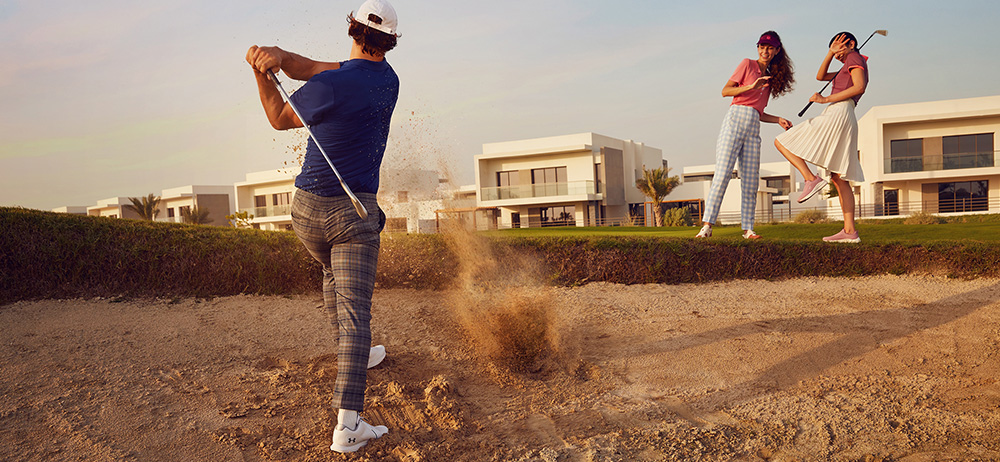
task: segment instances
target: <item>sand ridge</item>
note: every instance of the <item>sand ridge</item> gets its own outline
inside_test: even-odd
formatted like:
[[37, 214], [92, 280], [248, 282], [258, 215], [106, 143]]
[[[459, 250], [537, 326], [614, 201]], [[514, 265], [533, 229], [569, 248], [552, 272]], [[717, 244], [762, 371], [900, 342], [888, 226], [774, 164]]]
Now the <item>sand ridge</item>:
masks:
[[390, 433], [355, 455], [336, 455], [327, 449], [335, 417], [328, 400], [337, 372], [333, 333], [317, 295], [289, 297], [234, 296], [211, 299], [119, 300], [45, 300], [0, 306], [0, 391], [0, 460], [232, 460], [479, 461], [483, 460], [568, 461], [747, 460], [1000, 460], [1000, 354], [1000, 279], [958, 280], [926, 276], [879, 276], [852, 279], [816, 278], [678, 285], [623, 285], [596, 283], [570, 288], [549, 288], [559, 350], [526, 372], [512, 372], [482, 358], [449, 307], [455, 293], [411, 290], [376, 290], [373, 308], [373, 338], [388, 347], [388, 359], [369, 373], [366, 418], [390, 428]]

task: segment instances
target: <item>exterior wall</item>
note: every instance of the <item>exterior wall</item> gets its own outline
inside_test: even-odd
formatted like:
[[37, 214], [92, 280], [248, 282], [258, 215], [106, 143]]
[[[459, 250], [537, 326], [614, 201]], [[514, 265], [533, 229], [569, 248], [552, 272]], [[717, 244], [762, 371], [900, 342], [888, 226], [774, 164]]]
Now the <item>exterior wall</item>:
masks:
[[230, 208], [231, 199], [230, 195], [218, 194], [201, 194], [196, 197], [197, 205], [199, 209], [205, 209], [209, 211], [208, 220], [208, 224], [215, 226], [229, 226], [229, 222], [225, 217], [233, 212]]

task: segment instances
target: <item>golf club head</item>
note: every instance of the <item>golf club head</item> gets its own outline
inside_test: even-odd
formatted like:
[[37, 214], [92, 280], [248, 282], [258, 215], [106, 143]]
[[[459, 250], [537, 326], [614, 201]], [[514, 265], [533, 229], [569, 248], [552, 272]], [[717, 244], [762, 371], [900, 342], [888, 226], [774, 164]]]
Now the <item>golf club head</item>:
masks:
[[887, 36], [887, 30], [876, 30], [875, 33], [876, 33], [883, 36]]

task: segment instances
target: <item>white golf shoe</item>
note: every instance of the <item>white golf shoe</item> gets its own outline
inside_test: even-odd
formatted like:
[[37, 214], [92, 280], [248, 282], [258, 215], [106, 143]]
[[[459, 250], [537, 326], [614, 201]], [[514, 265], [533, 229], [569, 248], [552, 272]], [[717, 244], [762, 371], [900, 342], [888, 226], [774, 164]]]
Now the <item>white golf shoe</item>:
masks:
[[384, 345], [377, 345], [370, 348], [370, 353], [367, 368], [370, 369], [377, 366], [385, 359], [386, 355], [386, 351]]
[[332, 443], [329, 449], [341, 453], [345, 453], [354, 452], [366, 445], [369, 440], [378, 438], [388, 433], [388, 427], [380, 425], [378, 426], [373, 426], [364, 421], [359, 415], [354, 429], [347, 428], [346, 426], [338, 424], [333, 434]]

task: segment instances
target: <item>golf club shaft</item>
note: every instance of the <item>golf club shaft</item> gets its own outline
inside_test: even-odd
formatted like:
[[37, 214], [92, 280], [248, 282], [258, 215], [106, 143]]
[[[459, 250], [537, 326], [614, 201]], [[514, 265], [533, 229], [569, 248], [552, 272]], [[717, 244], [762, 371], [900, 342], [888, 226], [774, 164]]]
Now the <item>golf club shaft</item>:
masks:
[[[803, 115], [809, 108], [813, 103], [812, 101], [809, 101], [807, 105], [798, 113], [798, 117], [802, 117]], [[863, 46], [879, 31], [874, 31], [862, 44], [862, 45], [857, 48], [857, 51], [860, 51]], [[832, 83], [832, 79], [827, 82], [824, 86], [818, 93], [822, 94], [821, 93], [826, 90], [827, 87]]]
[[273, 71], [269, 70], [267, 72], [268, 76], [273, 82], [295, 114], [302, 123], [308, 134], [315, 144], [336, 176], [345, 191], [349, 197], [357, 213], [362, 219], [366, 219], [368, 215], [366, 208], [354, 194], [346, 183], [318, 140], [315, 136], [299, 111], [292, 102], [288, 94], [281, 85]]

